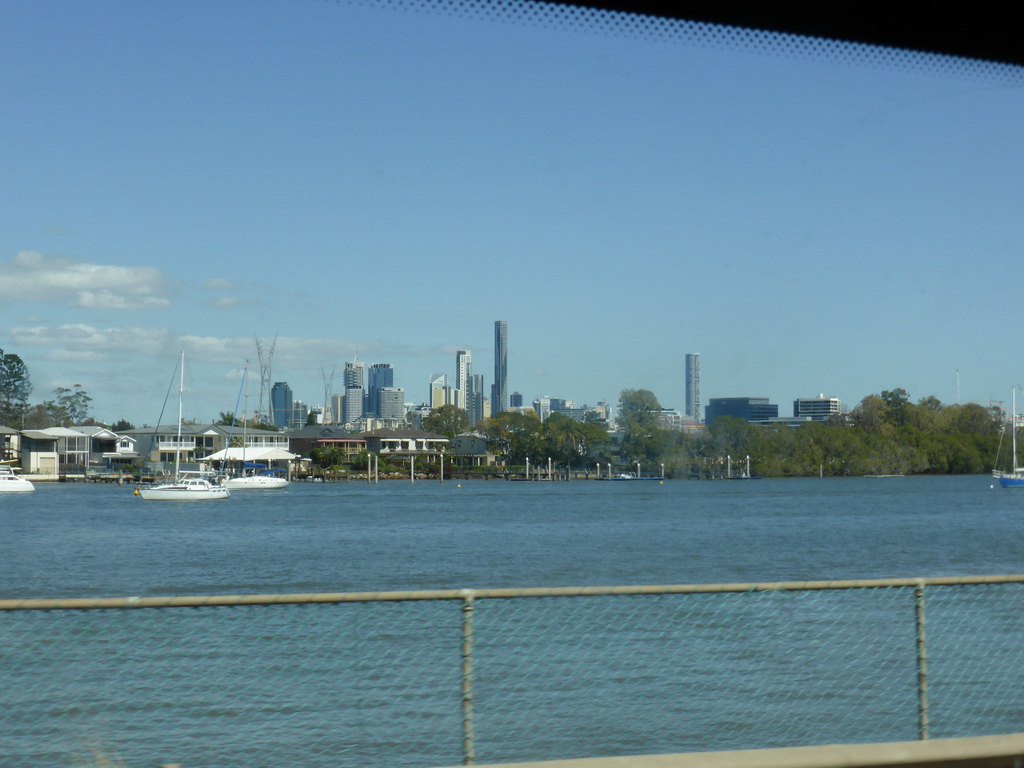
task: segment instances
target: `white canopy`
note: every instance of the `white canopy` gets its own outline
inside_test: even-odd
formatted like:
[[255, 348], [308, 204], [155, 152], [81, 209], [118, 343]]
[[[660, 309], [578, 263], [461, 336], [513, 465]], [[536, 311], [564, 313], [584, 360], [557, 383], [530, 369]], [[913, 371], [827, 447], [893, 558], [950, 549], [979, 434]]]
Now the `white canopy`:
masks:
[[297, 454], [278, 448], [256, 449], [252, 448], [230, 447], [200, 459], [202, 461], [242, 461], [251, 462], [289, 460], [300, 458]]

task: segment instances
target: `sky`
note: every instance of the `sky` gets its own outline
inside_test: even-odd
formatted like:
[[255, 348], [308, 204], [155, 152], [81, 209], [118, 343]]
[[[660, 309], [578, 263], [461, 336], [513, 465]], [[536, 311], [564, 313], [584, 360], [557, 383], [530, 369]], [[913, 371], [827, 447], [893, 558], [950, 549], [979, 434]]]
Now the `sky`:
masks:
[[493, 380], [493, 321], [508, 321], [509, 392], [572, 399], [577, 405], [615, 402], [623, 389], [650, 389], [665, 407], [684, 409], [685, 354], [701, 353], [703, 405], [712, 397], [766, 396], [789, 416], [794, 398], [825, 394], [851, 407], [867, 395], [902, 386], [915, 399], [1008, 404], [1011, 388], [1024, 380], [1016, 360], [1016, 280], [1021, 270], [1024, 95], [1018, 70], [988, 75], [922, 54], [911, 67], [880, 57], [821, 57], [773, 45], [743, 46], [724, 38], [620, 33], [597, 27], [380, 2], [289, 0], [0, 2], [0, 169], [0, 350], [21, 356], [32, 375], [34, 404], [78, 383], [93, 397], [91, 415], [104, 422], [156, 423], [182, 349], [186, 356], [186, 416], [203, 422], [234, 409], [246, 360], [259, 372], [258, 339], [274, 381], [288, 381], [296, 398], [312, 406], [341, 389], [344, 362], [391, 363], [408, 402], [425, 402], [432, 373], [455, 375], [455, 350], [468, 349], [488, 391]]

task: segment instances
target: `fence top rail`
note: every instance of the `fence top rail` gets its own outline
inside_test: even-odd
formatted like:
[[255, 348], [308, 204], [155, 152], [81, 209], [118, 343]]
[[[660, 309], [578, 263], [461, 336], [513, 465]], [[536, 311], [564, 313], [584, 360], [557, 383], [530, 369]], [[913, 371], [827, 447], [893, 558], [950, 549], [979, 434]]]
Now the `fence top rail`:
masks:
[[677, 585], [643, 585], [639, 586], [467, 589], [371, 592], [139, 597], [101, 598], [0, 599], [0, 611], [35, 610], [55, 610], [136, 609], [147, 608], [317, 604], [447, 600], [466, 600], [630, 595], [696, 594], [857, 589], [922, 588], [929, 586], [959, 586], [1024, 583], [1024, 575], [978, 576], [751, 583]]

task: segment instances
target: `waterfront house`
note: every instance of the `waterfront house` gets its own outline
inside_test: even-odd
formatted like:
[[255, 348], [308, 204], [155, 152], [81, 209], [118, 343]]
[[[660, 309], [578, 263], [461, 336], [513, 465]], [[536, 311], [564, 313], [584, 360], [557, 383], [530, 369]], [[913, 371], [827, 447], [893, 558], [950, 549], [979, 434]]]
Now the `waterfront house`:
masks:
[[126, 431], [124, 435], [134, 439], [140, 460], [157, 471], [172, 472], [176, 460], [183, 465], [196, 465], [202, 458], [227, 447], [229, 428], [221, 425], [206, 425], [184, 424], [180, 425], [180, 443], [178, 437], [179, 427], [176, 423]]
[[22, 430], [20, 444], [21, 465], [23, 472], [27, 474], [46, 475], [54, 476], [58, 474], [58, 436], [43, 430]]
[[0, 425], [0, 462], [8, 464], [15, 463], [20, 460], [20, 450], [21, 436], [18, 430], [6, 426]]
[[140, 459], [136, 446], [136, 439], [129, 435], [120, 435], [103, 426], [75, 426], [68, 429], [84, 434], [88, 439], [88, 465], [90, 472], [116, 473], [129, 472], [129, 466], [138, 463]]
[[403, 456], [426, 455], [436, 455], [447, 448], [449, 441], [444, 436], [434, 433], [413, 429], [383, 429], [362, 433], [361, 437], [365, 440], [369, 452], [382, 455]]
[[290, 441], [290, 451], [307, 457], [313, 448], [335, 448], [341, 451], [344, 458], [342, 463], [351, 463], [357, 454], [368, 449], [366, 439], [340, 426], [315, 424], [305, 426], [288, 434]]
[[487, 450], [487, 439], [477, 433], [465, 433], [456, 436], [449, 441], [449, 445], [446, 450], [447, 462], [451, 464], [466, 467], [494, 466], [496, 459], [495, 455]]

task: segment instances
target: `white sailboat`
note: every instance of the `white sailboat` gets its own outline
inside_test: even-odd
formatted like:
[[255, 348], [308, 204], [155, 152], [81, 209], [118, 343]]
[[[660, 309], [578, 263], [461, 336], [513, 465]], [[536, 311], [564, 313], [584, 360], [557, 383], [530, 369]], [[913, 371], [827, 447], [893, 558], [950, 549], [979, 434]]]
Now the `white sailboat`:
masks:
[[1024, 487], [1024, 468], [1018, 465], [1016, 433], [1017, 429], [1017, 418], [1015, 401], [1016, 387], [1012, 390], [1010, 427], [1012, 448], [1012, 468], [1009, 472], [993, 469], [992, 474], [999, 482], [1002, 487]]
[[194, 472], [181, 472], [180, 467], [180, 455], [182, 420], [182, 404], [184, 388], [184, 352], [182, 349], [180, 361], [177, 433], [175, 452], [175, 478], [173, 482], [145, 487], [136, 487], [135, 494], [145, 500], [161, 500], [200, 501], [230, 498], [230, 492], [224, 487], [212, 484], [209, 480]]
[[248, 397], [247, 388], [248, 364], [247, 360], [243, 375], [243, 385], [245, 389], [245, 398], [243, 410], [243, 429], [241, 459], [241, 474], [228, 478], [224, 483], [226, 488], [232, 490], [267, 490], [284, 488], [289, 485], [290, 481], [271, 472], [267, 472], [257, 467], [246, 467], [247, 429], [247, 421], [245, 417]]

